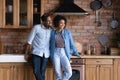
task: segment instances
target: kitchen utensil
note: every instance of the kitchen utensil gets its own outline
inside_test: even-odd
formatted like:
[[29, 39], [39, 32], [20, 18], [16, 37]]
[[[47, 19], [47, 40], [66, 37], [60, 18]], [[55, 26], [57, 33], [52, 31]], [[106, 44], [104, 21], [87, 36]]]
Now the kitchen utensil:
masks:
[[90, 8], [93, 10], [99, 10], [102, 6], [102, 2], [98, 0], [95, 0], [90, 3]]
[[113, 11], [113, 15], [112, 18], [110, 22], [110, 25], [112, 29], [116, 29], [118, 27], [119, 23], [117, 19], [115, 17], [115, 13]]
[[108, 41], [108, 37], [102, 34], [102, 36], [101, 34], [98, 38], [98, 40], [104, 49], [105, 50], [101, 53], [107, 55], [108, 53], [108, 43], [107, 45]]
[[95, 23], [97, 23], [98, 19], [98, 12], [99, 11], [95, 10]]
[[98, 17], [97, 24], [97, 26], [101, 26], [101, 24], [102, 24], [100, 20], [101, 19], [101, 15], [99, 10], [97, 17]]
[[111, 0], [102, 0], [102, 5], [106, 8], [108, 8], [112, 6], [112, 4]]
[[98, 40], [103, 47], [105, 47], [107, 45], [108, 41], [108, 37], [102, 34], [102, 36], [101, 34], [98, 38]]

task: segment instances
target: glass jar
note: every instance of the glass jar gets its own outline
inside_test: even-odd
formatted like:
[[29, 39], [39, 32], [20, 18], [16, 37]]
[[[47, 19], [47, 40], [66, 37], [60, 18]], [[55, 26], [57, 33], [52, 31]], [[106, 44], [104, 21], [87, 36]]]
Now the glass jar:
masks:
[[34, 4], [33, 11], [33, 13], [37, 13], [38, 11], [37, 4]]

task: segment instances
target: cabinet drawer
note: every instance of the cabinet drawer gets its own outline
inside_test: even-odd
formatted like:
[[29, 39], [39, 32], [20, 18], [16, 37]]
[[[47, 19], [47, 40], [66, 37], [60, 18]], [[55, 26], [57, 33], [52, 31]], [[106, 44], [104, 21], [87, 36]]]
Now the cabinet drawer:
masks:
[[86, 64], [113, 64], [113, 59], [86, 59], [85, 65]]
[[71, 65], [83, 65], [85, 60], [83, 59], [71, 59]]

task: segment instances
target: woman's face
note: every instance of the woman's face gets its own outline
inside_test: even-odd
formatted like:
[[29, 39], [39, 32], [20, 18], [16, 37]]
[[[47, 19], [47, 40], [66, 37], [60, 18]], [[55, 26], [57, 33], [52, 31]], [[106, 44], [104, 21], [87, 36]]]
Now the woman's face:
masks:
[[63, 19], [59, 21], [59, 24], [58, 29], [62, 30], [65, 26], [65, 19], [64, 21]]

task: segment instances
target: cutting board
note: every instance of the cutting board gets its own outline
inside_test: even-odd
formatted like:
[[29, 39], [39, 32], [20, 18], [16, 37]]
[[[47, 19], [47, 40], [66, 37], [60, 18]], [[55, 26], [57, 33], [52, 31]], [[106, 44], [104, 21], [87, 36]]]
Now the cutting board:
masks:
[[75, 45], [77, 49], [78, 52], [82, 53], [82, 44], [76, 41], [75, 40]]
[[102, 36], [101, 34], [98, 38], [98, 40], [103, 47], [107, 45], [108, 41], [108, 37], [102, 34]]
[[119, 55], [120, 51], [119, 48], [110, 48], [110, 54], [113, 55]]

